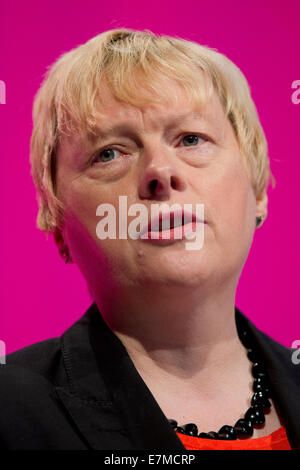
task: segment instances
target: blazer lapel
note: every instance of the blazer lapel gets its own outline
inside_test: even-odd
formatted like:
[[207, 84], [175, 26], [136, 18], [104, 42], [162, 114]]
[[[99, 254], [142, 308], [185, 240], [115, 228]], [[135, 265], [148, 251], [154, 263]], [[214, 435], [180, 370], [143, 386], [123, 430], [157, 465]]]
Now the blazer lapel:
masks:
[[[181, 441], [171, 427], [151, 392], [137, 371], [123, 344], [105, 323], [95, 303], [93, 303], [85, 315], [62, 336], [62, 345], [65, 369], [67, 374], [67, 383], [56, 387], [56, 393], [76, 425], [88, 447], [99, 450], [186, 450]], [[284, 419], [288, 437], [292, 447], [296, 449], [300, 448], [300, 410], [297, 401], [300, 391], [300, 371], [292, 362], [289, 350], [278, 344], [259, 330], [236, 308], [236, 323], [238, 334], [246, 328], [258, 348], [265, 362], [272, 386], [275, 400]], [[299, 380], [295, 380], [296, 375]]]
[[57, 386], [55, 390], [58, 397], [68, 412], [70, 417], [75, 423], [82, 437], [90, 448], [98, 450], [185, 450], [185, 448], [170, 426], [167, 419], [135, 368], [124, 346], [118, 338], [108, 327], [102, 317], [94, 302], [83, 317], [62, 335], [62, 345], [65, 368], [68, 380], [64, 386]]
[[117, 336], [113, 334], [99, 313], [92, 316], [91, 322], [90, 335], [91, 343], [98, 361], [98, 365], [101, 375], [104, 379], [115, 407], [118, 412], [125, 427], [133, 449], [150, 450], [185, 450], [185, 448], [171, 427], [162, 411], [147, 386], [138, 373], [131, 359], [122, 343]]
[[255, 327], [253, 323], [236, 308], [236, 323], [239, 333], [244, 327], [248, 331], [262, 358], [271, 383], [274, 400], [281, 414], [290, 444], [293, 449], [300, 450], [300, 404], [299, 400], [300, 396], [300, 365], [293, 364], [292, 359], [292, 352], [295, 350], [284, 347]]

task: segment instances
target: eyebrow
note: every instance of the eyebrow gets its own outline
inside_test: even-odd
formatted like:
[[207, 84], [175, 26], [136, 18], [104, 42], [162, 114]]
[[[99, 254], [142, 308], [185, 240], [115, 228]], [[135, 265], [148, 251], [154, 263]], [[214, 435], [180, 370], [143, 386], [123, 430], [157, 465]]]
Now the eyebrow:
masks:
[[[94, 127], [98, 135], [91, 136], [92, 140], [96, 141], [116, 135], [123, 133], [124, 134], [125, 132], [127, 136], [130, 137], [136, 134], [136, 127], [134, 124], [130, 124], [127, 120], [114, 125], [110, 126], [106, 124], [102, 126], [98, 124]], [[208, 123], [210, 122], [208, 118], [203, 113], [197, 112], [186, 113], [175, 116], [177, 117], [166, 118], [166, 128], [169, 129], [175, 125], [176, 126], [180, 124], [180, 123], [189, 119], [193, 119], [197, 118], [203, 122]]]

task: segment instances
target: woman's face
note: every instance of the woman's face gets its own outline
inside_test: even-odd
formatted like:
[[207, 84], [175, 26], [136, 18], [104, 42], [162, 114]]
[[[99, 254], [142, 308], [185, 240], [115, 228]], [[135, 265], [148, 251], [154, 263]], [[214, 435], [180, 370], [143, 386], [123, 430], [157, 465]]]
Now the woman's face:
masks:
[[[256, 215], [261, 212], [255, 198], [235, 135], [215, 94], [201, 110], [192, 107], [180, 85], [169, 81], [165, 88], [165, 94], [174, 97], [173, 104], [155, 103], [141, 109], [118, 103], [107, 90], [101, 100], [101, 112], [105, 117], [99, 121], [99, 137], [93, 142], [87, 139], [83, 142], [79, 136], [64, 137], [59, 147], [57, 163], [57, 196], [65, 205], [65, 223], [61, 236], [56, 236], [57, 245], [66, 243], [73, 260], [79, 267], [92, 291], [107, 293], [113, 284], [126, 287], [150, 284], [157, 286], [167, 285], [212, 286], [228, 281], [236, 283], [248, 254], [252, 242]], [[204, 204], [204, 244], [200, 250], [186, 250], [186, 238], [160, 243], [147, 242], [129, 237], [118, 239], [119, 196], [127, 196], [127, 208], [136, 203], [143, 204], [147, 209], [150, 220], [152, 204], [166, 203], [170, 206], [178, 202], [183, 209], [185, 204], [191, 204], [194, 212], [197, 204]], [[95, 230], [101, 217], [96, 212], [97, 206], [106, 203], [113, 205], [116, 211], [117, 238], [99, 239]], [[128, 223], [137, 216], [126, 217]]]

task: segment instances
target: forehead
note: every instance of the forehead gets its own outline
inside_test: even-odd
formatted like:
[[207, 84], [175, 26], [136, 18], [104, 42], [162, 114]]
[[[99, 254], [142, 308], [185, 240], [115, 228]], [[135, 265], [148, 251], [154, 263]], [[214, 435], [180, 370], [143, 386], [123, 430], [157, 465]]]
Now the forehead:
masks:
[[142, 106], [136, 106], [116, 100], [110, 92], [101, 95], [99, 107], [100, 114], [99, 117], [99, 125], [106, 127], [106, 123], [117, 123], [121, 121], [136, 121], [143, 125], [153, 128], [158, 127], [173, 120], [179, 120], [186, 116], [197, 117], [198, 119], [209, 120], [224, 117], [224, 112], [221, 104], [216, 94], [209, 98], [203, 103], [194, 102], [180, 86], [172, 83], [164, 89], [164, 94], [159, 101], [150, 101]]
[[128, 127], [132, 125], [141, 132], [146, 132], [154, 131], [163, 127], [171, 127], [175, 125], [179, 125], [184, 122], [194, 120], [217, 127], [224, 126], [225, 114], [219, 98], [215, 92], [211, 96], [207, 96], [204, 101], [193, 101], [193, 98], [177, 83], [169, 80], [166, 82], [162, 80], [162, 85], [163, 92], [158, 100], [156, 96], [151, 99], [151, 93], [146, 91], [146, 103], [140, 106], [136, 106], [116, 99], [107, 86], [103, 86], [99, 92], [97, 116], [95, 127], [97, 137], [102, 137], [106, 136], [122, 127]]
[[152, 100], [151, 94], [147, 97], [146, 104], [138, 106], [118, 100], [107, 87], [101, 86], [98, 99], [92, 133], [87, 130], [65, 135], [59, 140], [58, 153], [68, 160], [81, 162], [82, 155], [86, 155], [95, 150], [98, 146], [112, 144], [115, 139], [122, 138], [135, 139], [147, 134], [157, 133], [165, 136], [174, 132], [206, 132], [224, 147], [229, 145], [238, 146], [237, 139], [231, 124], [227, 118], [220, 100], [215, 91], [203, 101], [194, 101], [188, 93], [178, 83], [169, 81], [164, 87], [161, 100], [157, 100], [157, 96]]

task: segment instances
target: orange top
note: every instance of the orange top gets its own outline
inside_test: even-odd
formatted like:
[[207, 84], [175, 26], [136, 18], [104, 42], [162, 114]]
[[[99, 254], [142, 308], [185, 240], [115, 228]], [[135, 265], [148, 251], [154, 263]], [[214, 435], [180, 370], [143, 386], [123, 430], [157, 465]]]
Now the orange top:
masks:
[[248, 438], [236, 440], [220, 440], [201, 438], [182, 434], [177, 432], [177, 436], [179, 437], [186, 449], [191, 450], [292, 450], [288, 440], [284, 426], [283, 426], [267, 436], [258, 438], [250, 439]]

